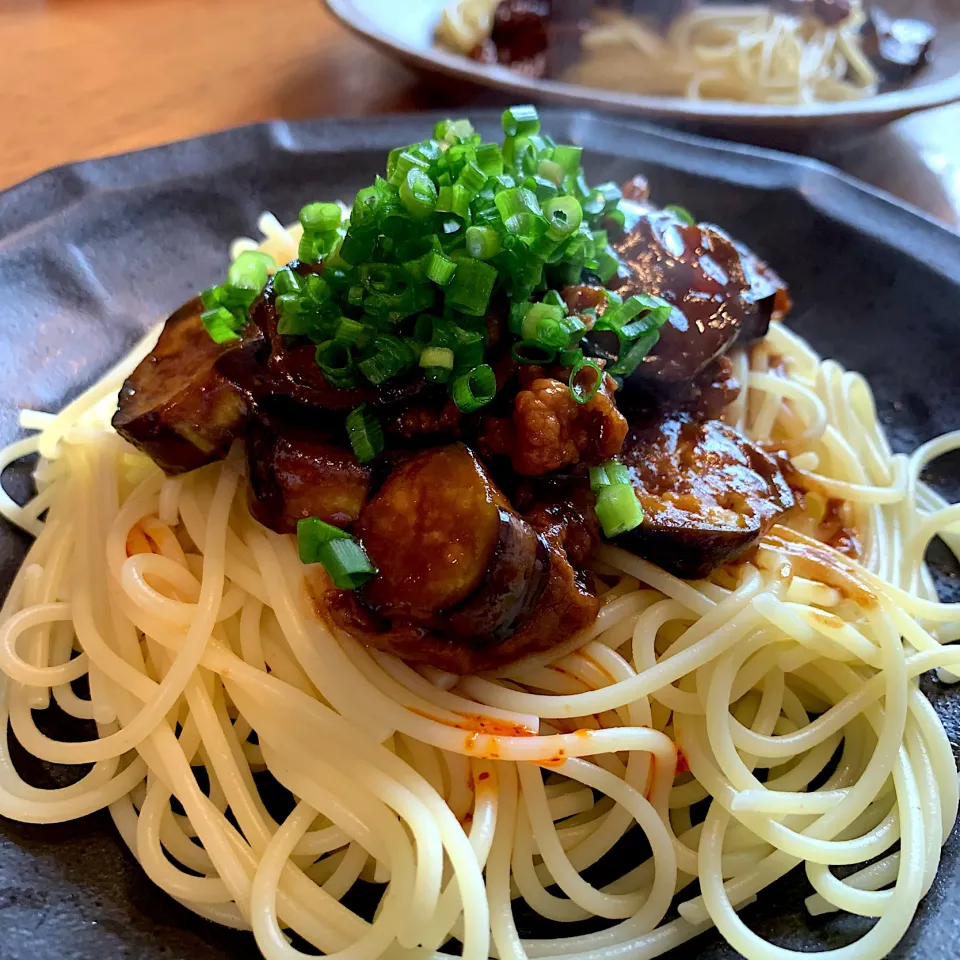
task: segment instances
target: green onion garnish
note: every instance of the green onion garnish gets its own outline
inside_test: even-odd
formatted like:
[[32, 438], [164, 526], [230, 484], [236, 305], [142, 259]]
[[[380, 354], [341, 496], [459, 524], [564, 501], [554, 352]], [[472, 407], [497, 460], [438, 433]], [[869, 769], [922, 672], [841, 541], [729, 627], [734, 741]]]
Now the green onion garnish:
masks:
[[454, 365], [454, 352], [450, 348], [444, 347], [427, 347], [420, 353], [419, 365], [424, 368], [442, 368], [448, 370], [452, 370]]
[[581, 404], [586, 404], [596, 395], [602, 383], [603, 373], [598, 365], [593, 361], [581, 356], [580, 360], [573, 366], [569, 379], [569, 389], [575, 401]]
[[639, 526], [643, 519], [643, 510], [632, 486], [629, 482], [617, 482], [600, 488], [595, 508], [597, 516], [600, 521], [604, 535], [610, 539]]
[[437, 188], [433, 181], [423, 170], [417, 167], [412, 167], [408, 173], [399, 190], [400, 199], [407, 211], [416, 218], [426, 217], [436, 209], [438, 198]]
[[497, 276], [497, 270], [481, 260], [465, 257], [457, 261], [456, 272], [446, 290], [445, 302], [447, 306], [473, 316], [483, 316], [486, 312]]
[[346, 416], [346, 427], [351, 446], [358, 460], [362, 463], [369, 462], [382, 452], [384, 447], [384, 438], [382, 428], [379, 421], [375, 415], [367, 409], [365, 404], [361, 404]]
[[565, 196], [550, 200], [543, 206], [543, 213], [548, 225], [547, 233], [550, 238], [556, 240], [562, 240], [576, 232], [579, 228], [583, 218], [583, 210], [579, 202], [575, 197]]
[[217, 343], [221, 343], [241, 339], [237, 330], [241, 328], [234, 314], [225, 307], [216, 307], [201, 314], [201, 320], [210, 337]]
[[376, 571], [362, 547], [350, 534], [315, 517], [298, 520], [297, 529], [298, 550], [301, 562], [305, 564], [321, 563], [337, 588], [353, 590], [361, 586], [375, 575]]
[[540, 129], [540, 122], [536, 108], [531, 105], [519, 105], [506, 109], [502, 116], [502, 127], [504, 132], [508, 137], [525, 136], [538, 133]]
[[335, 230], [341, 225], [342, 211], [338, 204], [334, 203], [315, 202], [304, 206], [299, 213], [299, 220], [305, 232], [320, 233]]
[[467, 253], [473, 258], [483, 260], [489, 260], [498, 254], [502, 248], [502, 239], [497, 230], [489, 226], [469, 226], [465, 234], [465, 241]]
[[451, 395], [457, 407], [464, 413], [474, 412], [491, 401], [496, 394], [496, 379], [493, 369], [488, 365], [484, 364], [476, 367], [468, 373], [462, 375], [455, 378], [451, 386]]
[[426, 277], [440, 286], [445, 286], [449, 284], [453, 278], [457, 268], [457, 264], [453, 261], [438, 252], [434, 251], [431, 255], [426, 270]]
[[354, 385], [356, 381], [354, 373], [354, 362], [351, 347], [334, 339], [330, 339], [319, 344], [316, 350], [316, 361], [327, 380], [335, 387], [345, 387]]

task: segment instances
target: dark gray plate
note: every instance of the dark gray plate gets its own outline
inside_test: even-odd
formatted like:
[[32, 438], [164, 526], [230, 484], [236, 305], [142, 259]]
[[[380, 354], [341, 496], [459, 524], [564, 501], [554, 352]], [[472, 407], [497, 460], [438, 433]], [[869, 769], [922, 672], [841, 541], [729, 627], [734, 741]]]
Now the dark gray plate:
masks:
[[[253, 232], [258, 213], [267, 208], [289, 221], [306, 200], [348, 198], [382, 169], [387, 149], [426, 136], [437, 117], [418, 116], [258, 126], [45, 173], [0, 195], [0, 372], [0, 444], [16, 437], [19, 406], [55, 411], [113, 364], [153, 322], [223, 274], [229, 240]], [[544, 111], [545, 127], [558, 139], [586, 144], [590, 178], [623, 180], [642, 169], [651, 179], [656, 200], [685, 204], [700, 218], [719, 222], [771, 261], [790, 283], [797, 305], [790, 322], [822, 352], [869, 376], [895, 446], [902, 451], [960, 424], [960, 236], [827, 167], [799, 158], [713, 142], [567, 111]], [[106, 814], [47, 828], [0, 821], [0, 960], [124, 957], [205, 960], [258, 956], [252, 938], [199, 920], [152, 886], [119, 841]], [[757, 930], [787, 948], [812, 950], [843, 945], [864, 932], [869, 922], [849, 917], [808, 918], [801, 901], [810, 890], [800, 874], [778, 883], [744, 914]], [[953, 958], [960, 956], [960, 844], [955, 837], [947, 844], [938, 879], [895, 957]], [[4, 592], [27, 546], [25, 537], [4, 526], [0, 531], [0, 583]], [[960, 695], [929, 681], [928, 686], [955, 746], [960, 742]], [[960, 499], [960, 459], [937, 463], [931, 478], [949, 497]], [[713, 934], [707, 934], [677, 955], [726, 958], [735, 955]], [[960, 596], [951, 567], [939, 564], [944, 595]], [[488, 113], [480, 117], [483, 132], [494, 135], [498, 118]]]

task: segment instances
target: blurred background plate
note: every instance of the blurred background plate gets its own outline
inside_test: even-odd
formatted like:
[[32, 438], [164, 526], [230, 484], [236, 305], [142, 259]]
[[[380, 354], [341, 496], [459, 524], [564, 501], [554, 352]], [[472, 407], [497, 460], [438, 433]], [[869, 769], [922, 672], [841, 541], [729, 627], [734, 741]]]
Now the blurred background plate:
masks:
[[[106, 159], [77, 163], [39, 175], [0, 194], [0, 371], [0, 445], [17, 438], [19, 408], [57, 411], [115, 363], [155, 321], [224, 274], [230, 239], [253, 232], [259, 213], [267, 208], [289, 223], [306, 200], [349, 199], [383, 169], [388, 149], [424, 138], [444, 113], [403, 116], [263, 124]], [[789, 324], [826, 355], [867, 375], [876, 393], [879, 413], [896, 451], [909, 450], [960, 423], [960, 383], [957, 378], [957, 303], [960, 298], [960, 238], [921, 214], [818, 162], [566, 110], [545, 110], [542, 126], [560, 141], [586, 145], [586, 173], [591, 182], [648, 174], [656, 201], [683, 203], [703, 219], [720, 223], [776, 266], [790, 285], [796, 304]], [[199, 919], [154, 886], [118, 838], [106, 811], [56, 826], [0, 820], [0, 960], [91, 960], [98, 957], [148, 960], [256, 960], [254, 937]], [[805, 951], [841, 947], [862, 935], [873, 921], [847, 915], [808, 916], [802, 901], [812, 890], [798, 869], [770, 888], [743, 915], [754, 930], [785, 948]], [[903, 960], [955, 960], [960, 954], [960, 840], [955, 829], [945, 848], [937, 878], [893, 957]], [[942, 718], [955, 752], [960, 750], [960, 691], [924, 677], [924, 688]], [[0, 595], [6, 591], [28, 545], [27, 537], [4, 522], [0, 527]], [[736, 955], [714, 931], [669, 954], [667, 960], [736, 960]], [[938, 460], [928, 477], [946, 497], [960, 499], [960, 456]], [[65, 772], [30, 762], [11, 736], [12, 760], [33, 783], [51, 785]], [[945, 599], [960, 600], [960, 581], [942, 556], [933, 558]], [[559, 935], [556, 925], [537, 923], [518, 903], [517, 920], [525, 936]], [[486, 138], [499, 136], [500, 111], [469, 111]], [[25, 494], [29, 477], [22, 465], [3, 476], [14, 491]], [[622, 855], [631, 867], [639, 855], [628, 837]], [[42, 731], [57, 736], [49, 715], [36, 715]], [[370, 904], [370, 891], [356, 890], [353, 902]]]
[[960, 100], [960, 4], [955, 0], [885, 0], [881, 6], [891, 15], [925, 19], [937, 27], [933, 61], [904, 88], [859, 100], [795, 105], [773, 105], [646, 95], [599, 89], [550, 80], [532, 79], [502, 66], [484, 64], [436, 47], [432, 34], [449, 0], [324, 0], [328, 8], [340, 21], [357, 34], [412, 65], [505, 91], [520, 99], [551, 99], [590, 108], [714, 126], [816, 129], [822, 127], [877, 125], [919, 111]]

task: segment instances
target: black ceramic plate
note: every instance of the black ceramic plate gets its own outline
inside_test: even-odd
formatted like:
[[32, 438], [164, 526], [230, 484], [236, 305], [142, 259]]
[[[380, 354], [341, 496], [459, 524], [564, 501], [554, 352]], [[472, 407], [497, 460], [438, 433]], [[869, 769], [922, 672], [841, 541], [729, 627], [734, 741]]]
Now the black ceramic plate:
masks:
[[[290, 221], [305, 200], [348, 198], [382, 169], [388, 148], [424, 137], [437, 117], [421, 116], [258, 126], [45, 173], [0, 195], [0, 444], [16, 437], [18, 407], [56, 410], [99, 376], [133, 344], [148, 326], [224, 273], [228, 241], [253, 231], [257, 216], [265, 208]], [[641, 170], [650, 177], [656, 200], [689, 206], [700, 219], [719, 222], [771, 261], [789, 282], [797, 304], [790, 323], [822, 352], [869, 376], [895, 447], [906, 451], [932, 436], [960, 425], [960, 308], [960, 236], [844, 176], [812, 162], [565, 111], [545, 111], [545, 126], [557, 139], [585, 144], [589, 178], [623, 180]], [[153, 887], [121, 844], [105, 813], [70, 824], [46, 827], [0, 821], [0, 960], [124, 957], [205, 960], [258, 956], [252, 937], [201, 921]], [[756, 930], [787, 948], [813, 950], [844, 945], [866, 930], [869, 921], [839, 916], [810, 919], [801, 902], [810, 889], [797, 873], [781, 881], [743, 914]], [[895, 956], [946, 960], [960, 955], [960, 843], [955, 836], [947, 845], [937, 880]], [[960, 738], [960, 695], [931, 681], [926, 684], [956, 748]], [[24, 537], [4, 526], [0, 530], [0, 584], [4, 593], [27, 545]], [[960, 460], [939, 462], [931, 478], [952, 499], [960, 499]], [[733, 957], [733, 952], [712, 932], [677, 952], [678, 956]], [[945, 594], [960, 595], [945, 563], [939, 579]], [[490, 113], [479, 117], [485, 133], [494, 134], [499, 119]]]

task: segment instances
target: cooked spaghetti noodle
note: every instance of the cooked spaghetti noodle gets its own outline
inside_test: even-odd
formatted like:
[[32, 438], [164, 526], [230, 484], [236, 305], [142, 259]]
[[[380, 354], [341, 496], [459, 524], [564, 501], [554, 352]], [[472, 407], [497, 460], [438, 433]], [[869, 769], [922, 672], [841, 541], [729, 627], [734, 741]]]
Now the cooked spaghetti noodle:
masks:
[[[288, 933], [344, 959], [423, 956], [457, 938], [467, 959], [655, 957], [715, 925], [737, 951], [752, 960], [794, 956], [752, 934], [736, 912], [801, 863], [815, 891], [806, 903], [813, 914], [842, 910], [878, 919], [866, 936], [837, 955], [864, 960], [884, 957], [901, 938], [932, 879], [958, 807], [958, 772], [940, 720], [917, 686], [919, 674], [938, 667], [959, 671], [960, 608], [937, 601], [923, 551], [937, 533], [956, 549], [960, 514], [918, 480], [928, 461], [960, 445], [960, 431], [926, 444], [909, 457], [891, 454], [864, 379], [817, 355], [784, 326], [775, 323], [764, 343], [736, 358], [744, 391], [726, 415], [750, 437], [788, 450], [810, 493], [789, 526], [774, 527], [751, 562], [719, 569], [709, 580], [686, 583], [611, 545], [599, 549], [593, 564], [606, 589], [597, 622], [571, 645], [487, 676], [463, 677], [412, 666], [331, 630], [314, 609], [323, 574], [305, 575], [291, 537], [270, 533], [251, 519], [239, 486], [245, 462], [236, 448], [226, 461], [171, 479], [108, 427], [120, 382], [149, 348], [156, 331], [95, 386], [56, 415], [24, 411], [21, 424], [33, 433], [4, 450], [3, 465], [38, 452], [37, 497], [23, 507], [4, 497], [2, 513], [37, 537], [10, 591], [0, 619], [0, 710], [24, 749], [48, 763], [93, 766], [70, 786], [42, 791], [20, 778], [0, 737], [0, 814], [32, 823], [61, 823], [107, 807], [123, 839], [154, 883], [199, 915], [232, 927], [252, 930], [267, 960], [303, 958]], [[649, 844], [650, 856], [599, 889], [583, 874], [637, 825]], [[859, 562], [818, 542], [825, 497], [840, 499], [863, 548]], [[32, 712], [51, 703], [97, 730], [86, 742], [57, 741], [39, 731]], [[266, 770], [293, 794], [296, 806], [280, 823], [267, 810], [255, 772]], [[385, 885], [376, 915], [360, 917], [340, 901], [359, 877]], [[556, 939], [522, 939], [511, 905], [518, 898], [556, 925]], [[593, 916], [612, 921], [600, 932], [563, 937], [561, 924]], [[292, 236], [271, 217], [261, 222], [282, 263]], [[839, 880], [832, 865], [871, 864]], [[80, 698], [71, 684], [86, 676], [90, 699]], [[705, 820], [695, 817], [694, 805], [710, 798]], [[679, 919], [663, 920], [679, 892]]]
[[[771, 104], [795, 104], [858, 99], [877, 94], [879, 75], [862, 50], [860, 34], [865, 18], [861, 6], [854, 2], [850, 16], [838, 24], [828, 25], [815, 18], [780, 12], [759, 4], [705, 5], [677, 17], [664, 34], [650, 28], [642, 20], [612, 11], [598, 11], [583, 37], [581, 58], [559, 75], [565, 81], [598, 88], [700, 99], [718, 99]], [[436, 40], [455, 52], [467, 54], [490, 35], [496, 0], [461, 0], [443, 13]]]

